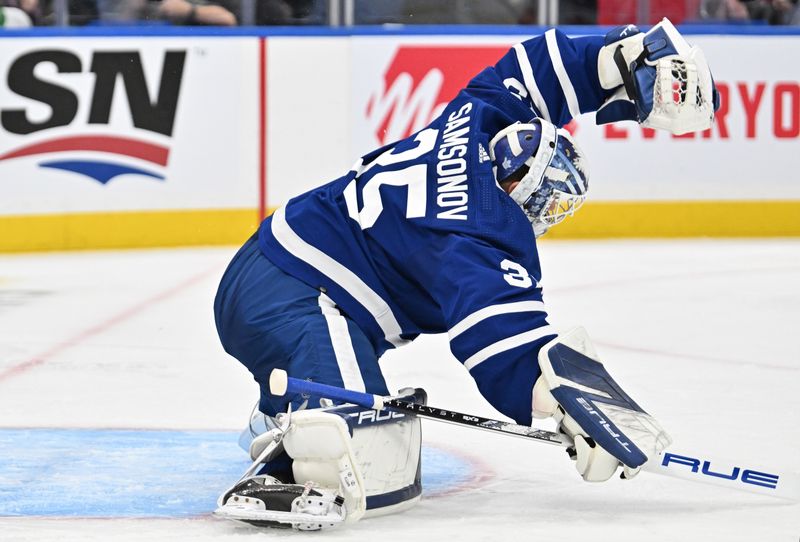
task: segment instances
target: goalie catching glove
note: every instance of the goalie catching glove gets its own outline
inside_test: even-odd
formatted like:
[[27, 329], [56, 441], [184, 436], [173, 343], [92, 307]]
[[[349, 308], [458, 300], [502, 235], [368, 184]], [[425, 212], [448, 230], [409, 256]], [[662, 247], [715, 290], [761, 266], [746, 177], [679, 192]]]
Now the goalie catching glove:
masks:
[[576, 328], [545, 345], [539, 353], [539, 363], [542, 372], [533, 389], [533, 418], [553, 417], [558, 423], [560, 431], [573, 439], [575, 447], [568, 450], [584, 480], [594, 482], [608, 480], [621, 465], [624, 479], [634, 477], [646, 461], [656, 456], [670, 444], [671, 440], [657, 422], [626, 394], [607, 372], [598, 357], [584, 329]]
[[678, 135], [710, 128], [720, 103], [710, 70], [702, 51], [698, 47], [689, 45], [667, 18], [646, 33], [642, 33], [633, 25], [617, 28], [607, 34], [598, 58], [598, 73], [601, 86], [608, 90], [618, 89], [596, 113], [597, 125], [624, 120], [635, 120], [645, 127], [663, 129]]

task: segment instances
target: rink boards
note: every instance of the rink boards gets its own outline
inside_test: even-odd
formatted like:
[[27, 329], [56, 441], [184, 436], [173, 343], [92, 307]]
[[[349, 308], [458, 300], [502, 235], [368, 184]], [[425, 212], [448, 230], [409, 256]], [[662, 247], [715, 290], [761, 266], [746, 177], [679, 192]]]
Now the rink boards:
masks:
[[[238, 243], [247, 237], [269, 211], [297, 194], [341, 175], [362, 153], [422, 129], [471, 76], [500, 57], [510, 46], [543, 28], [439, 28], [396, 31], [276, 30], [264, 35], [206, 29], [92, 29], [79, 33], [5, 33], [0, 41], [0, 251]], [[554, 230], [551, 237], [800, 236], [800, 153], [800, 65], [784, 60], [800, 48], [800, 31], [788, 29], [763, 35], [740, 29], [736, 35], [718, 35], [719, 27], [686, 29], [707, 54], [724, 102], [713, 129], [681, 138], [645, 130], [632, 123], [597, 128], [592, 115], [582, 115], [569, 126], [586, 152], [590, 166], [590, 201], [576, 218]], [[603, 29], [572, 28], [570, 34], [599, 32]]]

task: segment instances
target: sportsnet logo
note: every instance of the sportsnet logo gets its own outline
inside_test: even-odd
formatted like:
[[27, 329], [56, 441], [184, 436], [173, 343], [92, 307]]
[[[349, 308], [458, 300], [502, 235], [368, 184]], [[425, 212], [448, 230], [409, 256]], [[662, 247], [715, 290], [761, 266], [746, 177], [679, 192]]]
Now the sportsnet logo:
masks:
[[488, 66], [494, 65], [508, 49], [504, 46], [399, 46], [381, 79], [381, 87], [374, 92], [367, 103], [366, 115], [375, 136], [381, 145], [404, 138], [421, 129], [431, 122], [469, 81], [475, 75]]
[[[94, 51], [87, 72], [94, 73], [94, 82], [89, 99], [87, 125], [109, 127], [114, 97], [119, 98], [124, 90], [133, 127], [156, 134], [161, 142], [172, 135], [183, 73], [186, 51], [166, 51], [154, 97], [149, 91], [140, 55], [138, 51]], [[37, 163], [39, 167], [67, 171], [86, 176], [104, 185], [119, 175], [133, 174], [164, 181], [163, 169], [167, 166], [170, 148], [158, 142], [120, 135], [107, 135], [88, 128], [85, 133], [46, 138], [9, 149], [0, 149], [0, 162], [33, 156], [48, 156]], [[65, 50], [38, 50], [21, 55], [8, 67], [8, 90], [30, 103], [27, 107], [6, 107], [0, 110], [0, 124], [6, 133], [28, 136], [53, 128], [71, 126], [77, 117], [84, 94], [76, 93], [70, 88], [40, 77], [45, 70], [37, 67], [43, 64], [55, 69], [56, 74], [82, 74], [85, 68], [77, 55]], [[40, 110], [49, 109], [49, 115], [43, 119]], [[76, 81], [72, 76], [67, 76], [64, 81]], [[124, 89], [116, 88], [119, 82]]]

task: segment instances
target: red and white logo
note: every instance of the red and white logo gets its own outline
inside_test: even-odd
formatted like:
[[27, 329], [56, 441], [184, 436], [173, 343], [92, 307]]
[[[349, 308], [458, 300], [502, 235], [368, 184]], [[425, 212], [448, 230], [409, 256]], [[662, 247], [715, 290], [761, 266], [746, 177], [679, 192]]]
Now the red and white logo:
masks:
[[494, 46], [402, 46], [398, 47], [383, 76], [380, 88], [372, 94], [367, 104], [366, 115], [372, 131], [381, 144], [404, 138], [423, 128], [431, 122], [469, 81], [474, 76], [486, 67], [495, 64], [509, 48]]

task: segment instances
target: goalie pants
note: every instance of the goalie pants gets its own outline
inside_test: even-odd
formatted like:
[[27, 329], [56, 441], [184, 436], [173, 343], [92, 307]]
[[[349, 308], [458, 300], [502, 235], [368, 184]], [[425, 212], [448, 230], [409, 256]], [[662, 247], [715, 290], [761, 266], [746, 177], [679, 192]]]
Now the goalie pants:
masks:
[[285, 412], [290, 399], [295, 410], [308, 400], [307, 409], [320, 407], [319, 397], [276, 397], [270, 394], [268, 384], [271, 371], [276, 368], [285, 369], [290, 376], [377, 394], [387, 395], [388, 391], [378, 364], [378, 357], [363, 331], [349, 318], [340, 312], [324, 293], [283, 272], [261, 253], [256, 234], [248, 240], [231, 261], [220, 282], [214, 305], [216, 327], [224, 349], [248, 368], [260, 387], [260, 411], [270, 416]]

